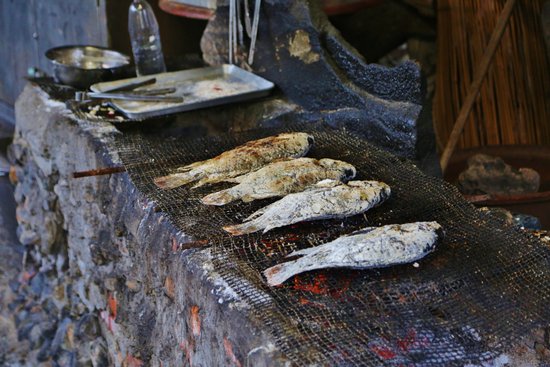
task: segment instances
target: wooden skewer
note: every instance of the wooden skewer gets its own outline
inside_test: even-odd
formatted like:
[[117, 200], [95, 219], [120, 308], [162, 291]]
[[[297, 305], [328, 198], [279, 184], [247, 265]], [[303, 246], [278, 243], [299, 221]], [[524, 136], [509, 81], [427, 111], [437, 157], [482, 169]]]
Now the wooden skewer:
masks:
[[498, 19], [497, 24], [492, 34], [486, 50], [481, 60], [480, 64], [468, 89], [468, 92], [452, 130], [451, 134], [441, 157], [440, 163], [442, 171], [445, 172], [451, 156], [461, 135], [468, 117], [471, 111], [480, 89], [482, 83], [486, 75], [496, 50], [498, 46], [517, 0], [508, 0], [505, 5], [503, 10]]
[[73, 174], [73, 178], [77, 178], [88, 177], [104, 175], [125, 172], [126, 168], [122, 166], [115, 166], [117, 167], [112, 167], [95, 169], [91, 170], [75, 172]]

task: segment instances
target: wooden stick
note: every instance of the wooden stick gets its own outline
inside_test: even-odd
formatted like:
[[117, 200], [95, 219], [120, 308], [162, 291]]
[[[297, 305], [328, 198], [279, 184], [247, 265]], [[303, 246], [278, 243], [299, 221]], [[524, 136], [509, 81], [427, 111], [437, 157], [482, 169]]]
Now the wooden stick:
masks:
[[468, 89], [468, 93], [460, 111], [444, 151], [441, 157], [440, 164], [443, 172], [445, 172], [451, 156], [461, 135], [468, 117], [471, 111], [480, 89], [482, 83], [485, 77], [508, 22], [517, 0], [508, 0], [503, 10], [498, 19], [497, 24], [492, 34], [486, 50], [481, 60], [480, 64]]
[[115, 167], [110, 167], [84, 171], [74, 172], [73, 174], [73, 178], [91, 177], [94, 176], [104, 175], [116, 173], [125, 172], [126, 168], [122, 166], [117, 166]]

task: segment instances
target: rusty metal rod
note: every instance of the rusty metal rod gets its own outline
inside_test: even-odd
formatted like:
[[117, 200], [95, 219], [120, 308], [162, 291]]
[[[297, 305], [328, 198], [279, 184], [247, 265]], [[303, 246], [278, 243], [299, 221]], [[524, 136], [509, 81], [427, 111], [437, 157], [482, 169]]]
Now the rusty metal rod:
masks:
[[505, 5], [498, 19], [494, 30], [492, 34], [486, 50], [474, 75], [474, 77], [468, 89], [467, 95], [458, 115], [447, 143], [440, 160], [441, 169], [444, 173], [455, 149], [457, 142], [461, 135], [468, 117], [472, 109], [479, 92], [482, 83], [487, 73], [510, 17], [517, 0], [508, 0]]
[[96, 176], [105, 175], [109, 174], [125, 172], [126, 168], [123, 166], [114, 166], [116, 167], [111, 167], [95, 169], [91, 170], [75, 172], [73, 174], [73, 178], [91, 177]]

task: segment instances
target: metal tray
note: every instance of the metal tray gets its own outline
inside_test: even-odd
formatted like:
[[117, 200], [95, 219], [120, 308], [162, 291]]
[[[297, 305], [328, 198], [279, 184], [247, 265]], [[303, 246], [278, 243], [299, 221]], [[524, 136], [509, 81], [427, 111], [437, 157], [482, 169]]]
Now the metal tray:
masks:
[[94, 84], [89, 88], [95, 92], [103, 92], [122, 85], [155, 77], [157, 80], [156, 84], [136, 89], [140, 90], [176, 87], [176, 92], [168, 95], [173, 96], [180, 96], [184, 98], [183, 102], [177, 103], [128, 101], [122, 100], [112, 101], [112, 105], [129, 118], [136, 119], [141, 119], [203, 108], [252, 99], [268, 95], [274, 87], [273, 83], [233, 65], [226, 64], [221, 66], [201, 68], [167, 73], [163, 73], [134, 78]]

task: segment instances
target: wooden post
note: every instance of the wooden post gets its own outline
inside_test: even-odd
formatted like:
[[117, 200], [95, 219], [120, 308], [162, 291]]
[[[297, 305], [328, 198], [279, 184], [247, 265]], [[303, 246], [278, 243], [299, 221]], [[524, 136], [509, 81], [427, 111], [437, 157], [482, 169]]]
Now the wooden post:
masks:
[[494, 56], [512, 12], [517, 0], [508, 0], [505, 5], [503, 10], [499, 17], [485, 52], [468, 90], [467, 94], [447, 143], [440, 160], [441, 169], [444, 173], [464, 128], [468, 116], [479, 93], [480, 88]]

